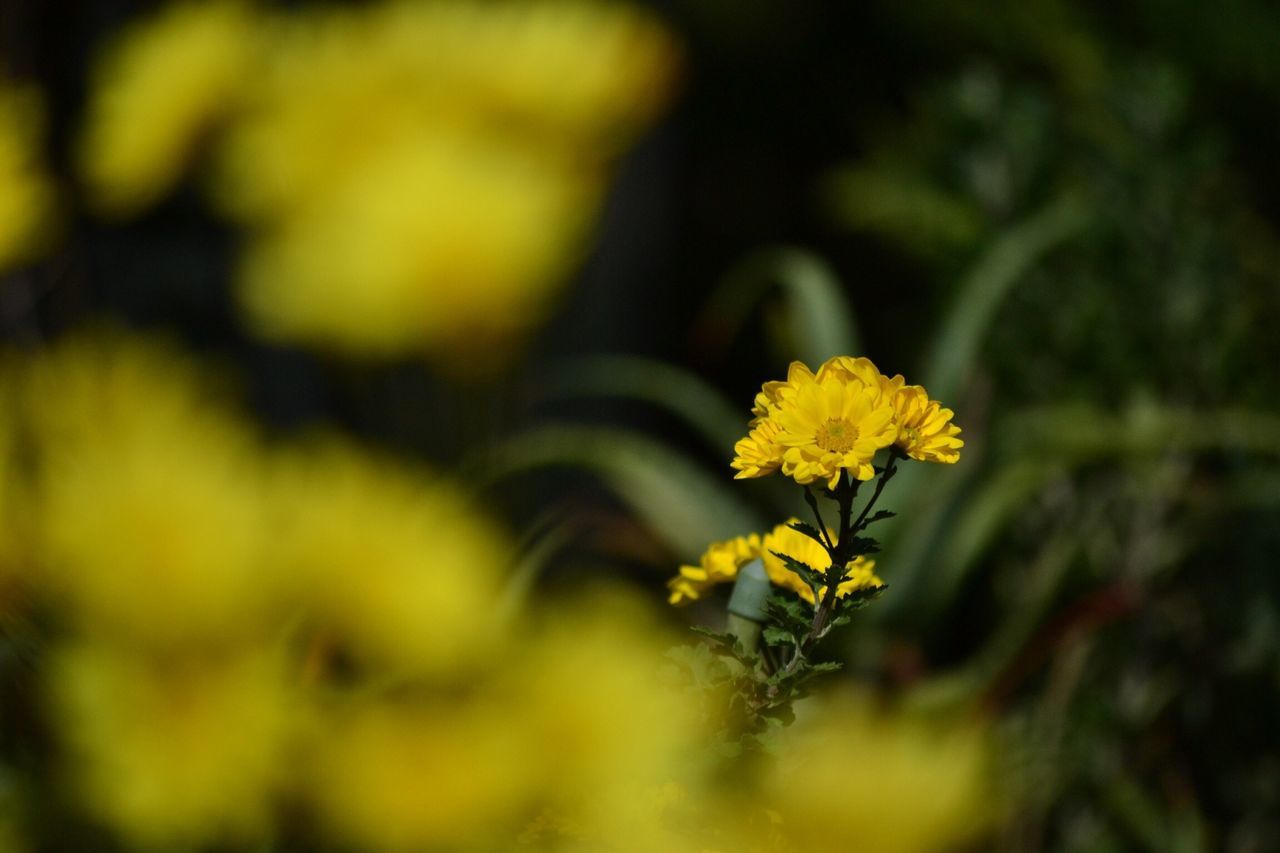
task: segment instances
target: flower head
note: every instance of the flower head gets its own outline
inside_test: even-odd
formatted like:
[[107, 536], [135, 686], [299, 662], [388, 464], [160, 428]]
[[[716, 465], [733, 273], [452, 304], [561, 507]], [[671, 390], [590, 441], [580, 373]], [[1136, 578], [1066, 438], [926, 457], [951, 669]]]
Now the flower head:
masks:
[[777, 442], [783, 449], [781, 470], [803, 485], [820, 480], [833, 489], [845, 470], [860, 481], [874, 477], [872, 460], [877, 451], [892, 443], [897, 434], [892, 407], [885, 402], [878, 385], [869, 385], [857, 377], [839, 375], [833, 371], [822, 377], [801, 381], [794, 389], [794, 394], [782, 400], [771, 416], [779, 428]]
[[[776, 527], [763, 538], [763, 560], [766, 573], [775, 585], [794, 591], [812, 605], [826, 593], [825, 585], [815, 592], [800, 576], [786, 566], [776, 554], [781, 553], [801, 562], [824, 574], [831, 566], [831, 556], [817, 541], [789, 526], [798, 519], [793, 519]], [[837, 596], [842, 597], [852, 592], [884, 586], [883, 582], [874, 572], [875, 562], [860, 556], [846, 566], [843, 580], [837, 588]]]
[[755, 533], [725, 541], [713, 543], [701, 557], [697, 566], [687, 565], [681, 567], [678, 575], [667, 582], [670, 592], [669, 603], [680, 606], [699, 599], [711, 586], [735, 580], [739, 569], [748, 562], [761, 556], [761, 537]]
[[749, 434], [737, 442], [732, 466], [738, 479], [760, 477], [780, 470], [801, 484], [820, 482], [834, 489], [845, 471], [858, 480], [868, 480], [876, 474], [872, 460], [879, 450], [893, 444], [906, 456], [920, 461], [956, 462], [964, 442], [956, 437], [960, 430], [950, 422], [953, 413], [930, 398], [921, 386], [907, 386], [902, 376], [887, 377], [866, 357], [837, 356], [824, 362], [815, 373], [799, 361], [791, 363], [786, 380], [766, 382], [754, 400]]
[[953, 412], [930, 398], [922, 386], [903, 386], [901, 376], [892, 379], [893, 386], [892, 404], [898, 426], [898, 434], [894, 444], [910, 458], [920, 461], [944, 463], [956, 463], [959, 458], [959, 450], [965, 442], [958, 438], [961, 429], [952, 423]]

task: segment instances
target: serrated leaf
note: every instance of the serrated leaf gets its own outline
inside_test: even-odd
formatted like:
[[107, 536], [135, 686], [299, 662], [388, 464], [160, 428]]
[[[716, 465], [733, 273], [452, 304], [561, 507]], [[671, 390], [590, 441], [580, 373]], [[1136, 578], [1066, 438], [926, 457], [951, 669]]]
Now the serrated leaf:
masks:
[[798, 645], [797, 637], [795, 632], [784, 628], [770, 625], [764, 628], [762, 634], [765, 643], [771, 646], [788, 645]]
[[815, 593], [826, 583], [823, 573], [803, 562], [782, 552], [772, 551], [773, 554], [783, 561], [787, 568], [797, 574], [805, 584], [809, 586]]
[[863, 522], [864, 527], [873, 523], [895, 517], [898, 513], [887, 510], [881, 510], [874, 513]]
[[787, 526], [796, 531], [812, 539], [821, 545], [826, 549], [826, 540], [822, 533], [814, 526], [802, 521], [789, 522]]
[[878, 553], [880, 549], [879, 542], [873, 538], [856, 536], [850, 540], [847, 546], [843, 541], [840, 546], [852, 557]]
[[845, 617], [849, 613], [865, 606], [878, 598], [888, 589], [888, 585], [884, 584], [878, 586], [854, 590], [837, 599], [837, 618]]

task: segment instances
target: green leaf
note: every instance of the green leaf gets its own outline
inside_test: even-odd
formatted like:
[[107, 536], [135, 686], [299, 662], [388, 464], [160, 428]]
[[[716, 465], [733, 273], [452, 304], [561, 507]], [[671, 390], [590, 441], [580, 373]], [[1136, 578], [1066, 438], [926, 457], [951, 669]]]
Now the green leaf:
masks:
[[771, 646], [782, 646], [786, 645], [795, 646], [799, 646], [799, 640], [795, 632], [784, 628], [770, 625], [764, 628], [762, 634], [764, 641]]
[[964, 381], [973, 369], [992, 321], [1008, 294], [1045, 255], [1078, 233], [1088, 221], [1085, 210], [1072, 198], [1063, 198], [1045, 207], [1021, 223], [1009, 229], [987, 249], [959, 287], [949, 312], [934, 343], [923, 376], [923, 383], [932, 397], [945, 401], [954, 401]]
[[783, 561], [787, 568], [799, 575], [802, 581], [816, 593], [825, 583], [824, 574], [818, 570], [801, 561], [782, 552], [772, 551], [773, 554]]
[[739, 335], [752, 311], [776, 286], [784, 291], [790, 341], [787, 348], [812, 367], [835, 355], [849, 355], [860, 353], [860, 341], [855, 327], [853, 311], [833, 270], [822, 260], [808, 251], [790, 247], [777, 247], [753, 253], [735, 267], [716, 288], [708, 302], [694, 337], [718, 351], [726, 350], [730, 341]]
[[852, 557], [878, 553], [880, 549], [879, 543], [876, 539], [868, 537], [858, 537], [854, 536], [846, 546], [844, 542], [840, 543], [842, 549], [847, 547], [847, 553]]
[[812, 525], [801, 521], [789, 522], [788, 527], [801, 533], [817, 542], [825, 548], [826, 546], [826, 539], [818, 529]]
[[762, 518], [731, 489], [732, 479], [712, 476], [689, 458], [656, 441], [632, 432], [602, 427], [554, 423], [516, 436], [498, 444], [466, 467], [478, 477], [490, 483], [546, 467], [576, 467], [596, 473], [676, 554], [690, 558], [702, 552], [709, 541], [729, 538], [765, 527]]
[[718, 453], [729, 454], [737, 441], [747, 434], [747, 413], [733, 405], [715, 388], [691, 372], [665, 363], [636, 356], [617, 355], [578, 358], [560, 364], [541, 377], [535, 390], [546, 399], [570, 399], [578, 397], [621, 397], [649, 403], [670, 411], [690, 426]]
[[874, 513], [863, 522], [863, 527], [864, 527], [873, 523], [895, 517], [898, 513], [888, 510], [881, 510]]

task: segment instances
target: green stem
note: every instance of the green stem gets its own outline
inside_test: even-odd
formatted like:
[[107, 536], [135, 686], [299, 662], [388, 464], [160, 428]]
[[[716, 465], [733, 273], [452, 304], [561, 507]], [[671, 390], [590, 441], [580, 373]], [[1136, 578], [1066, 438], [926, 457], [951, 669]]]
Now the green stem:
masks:
[[835, 545], [832, 541], [830, 535], [822, 518], [817, 501], [811, 490], [810, 486], [804, 485], [804, 492], [806, 502], [812, 510], [817, 523], [818, 530], [823, 539], [823, 543], [834, 560], [835, 549]]

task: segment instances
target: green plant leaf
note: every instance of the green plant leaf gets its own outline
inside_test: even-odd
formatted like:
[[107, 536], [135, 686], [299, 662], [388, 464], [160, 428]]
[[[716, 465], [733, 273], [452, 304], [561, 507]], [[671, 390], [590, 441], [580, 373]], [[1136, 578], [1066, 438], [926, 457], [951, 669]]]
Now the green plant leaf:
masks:
[[1087, 222], [1086, 210], [1074, 198], [1064, 198], [1050, 204], [1003, 234], [982, 254], [973, 268], [960, 284], [949, 312], [935, 340], [923, 374], [923, 383], [932, 397], [949, 402], [955, 401], [963, 382], [973, 369], [991, 323], [1007, 295], [1046, 254], [1082, 230]]
[[782, 552], [772, 551], [773, 554], [783, 561], [787, 568], [799, 575], [802, 581], [816, 593], [825, 583], [824, 574], [805, 563]]
[[636, 356], [616, 355], [578, 358], [558, 364], [541, 377], [536, 386], [538, 394], [547, 399], [568, 399], [580, 397], [618, 397], [642, 401], [670, 411], [686, 423], [718, 453], [730, 454], [735, 443], [747, 433], [747, 413], [733, 405], [716, 389], [689, 371], [661, 362]]
[[523, 433], [494, 446], [481, 458], [466, 467], [490, 485], [509, 477], [548, 467], [575, 467], [594, 473], [623, 499], [637, 515], [681, 557], [692, 558], [704, 550], [708, 542], [763, 529], [763, 520], [731, 490], [732, 479], [713, 477], [687, 457], [654, 440], [632, 432], [611, 428], [556, 423]]
[[753, 309], [777, 286], [784, 292], [790, 341], [786, 348], [812, 367], [835, 355], [858, 354], [861, 350], [852, 309], [833, 270], [816, 255], [798, 248], [780, 247], [762, 250], [747, 257], [726, 276], [713, 293], [699, 322], [695, 337], [709, 348], [723, 352], [741, 332]]

